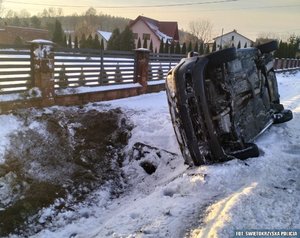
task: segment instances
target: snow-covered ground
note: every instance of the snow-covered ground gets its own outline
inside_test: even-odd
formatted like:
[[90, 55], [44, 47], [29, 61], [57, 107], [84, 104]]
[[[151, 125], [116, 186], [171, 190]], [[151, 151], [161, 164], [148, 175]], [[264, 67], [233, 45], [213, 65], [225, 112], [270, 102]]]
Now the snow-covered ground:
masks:
[[[225, 238], [233, 236], [235, 229], [289, 229], [300, 228], [300, 93], [300, 72], [293, 74], [277, 74], [282, 103], [288, 108], [293, 109], [294, 119], [286, 124], [274, 125], [255, 141], [261, 150], [261, 156], [244, 161], [234, 160], [221, 164], [189, 168], [185, 165], [179, 150], [170, 119], [165, 92], [146, 95], [108, 102], [96, 103], [101, 108], [105, 107], [114, 108], [121, 107], [134, 124], [131, 138], [127, 147], [128, 155], [123, 167], [127, 188], [120, 197], [110, 200], [109, 191], [104, 189], [96, 191], [92, 194], [94, 204], [84, 203], [76, 205], [73, 210], [59, 214], [52, 220], [52, 226], [31, 237], [38, 238], [50, 237], [56, 238], [71, 237], [75, 238], [130, 237], [163, 237], [178, 238], [182, 237]], [[13, 115], [1, 115], [0, 120], [1, 124], [0, 135], [0, 156], [10, 144], [8, 136], [22, 126]], [[141, 160], [136, 160], [132, 149], [138, 141], [153, 147]], [[148, 161], [155, 165], [156, 171], [149, 176], [139, 164]], [[52, 212], [51, 207], [41, 210], [41, 220], [51, 216]], [[85, 107], [95, 107], [94, 103]]]

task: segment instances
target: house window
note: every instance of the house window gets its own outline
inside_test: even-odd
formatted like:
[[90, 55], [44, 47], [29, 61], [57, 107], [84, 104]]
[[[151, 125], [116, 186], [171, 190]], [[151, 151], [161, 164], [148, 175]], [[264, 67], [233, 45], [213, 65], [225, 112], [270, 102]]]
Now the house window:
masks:
[[134, 39], [138, 39], [138, 33], [133, 33], [133, 37]]
[[234, 41], [234, 36], [232, 36], [232, 41]]
[[148, 34], [144, 33], [143, 36], [143, 40], [146, 40], [144, 39], [149, 40], [150, 40], [150, 34]]

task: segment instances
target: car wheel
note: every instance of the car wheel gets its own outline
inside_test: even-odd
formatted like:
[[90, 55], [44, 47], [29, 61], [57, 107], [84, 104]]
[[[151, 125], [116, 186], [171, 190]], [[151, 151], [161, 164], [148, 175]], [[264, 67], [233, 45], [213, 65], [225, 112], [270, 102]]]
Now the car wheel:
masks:
[[278, 124], [283, 123], [289, 121], [293, 119], [293, 114], [291, 110], [288, 110], [286, 109], [278, 113], [275, 113], [274, 115], [273, 122], [274, 124]]
[[244, 148], [240, 150], [235, 151], [229, 154], [237, 158], [242, 160], [253, 157], [258, 157], [259, 155], [259, 150], [256, 144], [252, 143], [245, 143], [245, 148]]
[[259, 45], [257, 47], [261, 52], [262, 53], [269, 53], [278, 49], [278, 42], [276, 41], [270, 41], [270, 42]]
[[208, 65], [210, 66], [213, 66], [220, 65], [220, 64], [229, 62], [236, 59], [237, 57], [237, 53], [236, 48], [228, 48], [226, 49], [225, 49], [218, 51], [212, 53], [205, 56], [209, 59]]

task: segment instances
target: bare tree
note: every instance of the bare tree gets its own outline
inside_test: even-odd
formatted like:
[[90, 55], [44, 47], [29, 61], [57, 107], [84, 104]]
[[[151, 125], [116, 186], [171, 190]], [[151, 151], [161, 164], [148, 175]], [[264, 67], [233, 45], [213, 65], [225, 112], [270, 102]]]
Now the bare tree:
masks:
[[89, 36], [90, 34], [94, 35], [96, 30], [96, 28], [90, 24], [85, 20], [84, 20], [80, 22], [75, 26], [75, 35], [80, 36], [84, 34], [84, 35]]
[[211, 39], [213, 25], [209, 20], [203, 19], [198, 19], [200, 20], [192, 21], [189, 24], [189, 26], [191, 34], [195, 36], [204, 43], [208, 43]]

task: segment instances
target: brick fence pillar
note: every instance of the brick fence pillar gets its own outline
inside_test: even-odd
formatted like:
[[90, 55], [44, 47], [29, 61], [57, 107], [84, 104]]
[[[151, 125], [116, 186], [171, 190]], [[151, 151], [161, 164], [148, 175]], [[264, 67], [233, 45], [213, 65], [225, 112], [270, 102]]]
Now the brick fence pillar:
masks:
[[280, 59], [276, 58], [275, 58], [273, 67], [275, 70], [279, 68], [280, 63]]
[[134, 81], [142, 85], [143, 89], [143, 93], [145, 93], [146, 92], [148, 83], [147, 84], [148, 79], [149, 61], [150, 52], [148, 49], [144, 49], [143, 48], [135, 50], [135, 72]]
[[282, 60], [282, 69], [286, 69], [286, 59], [284, 57]]
[[54, 105], [54, 61], [53, 42], [44, 40], [35, 40], [30, 42], [31, 44], [31, 63], [33, 79], [33, 87], [37, 87], [41, 91], [42, 99], [42, 106], [47, 106]]

